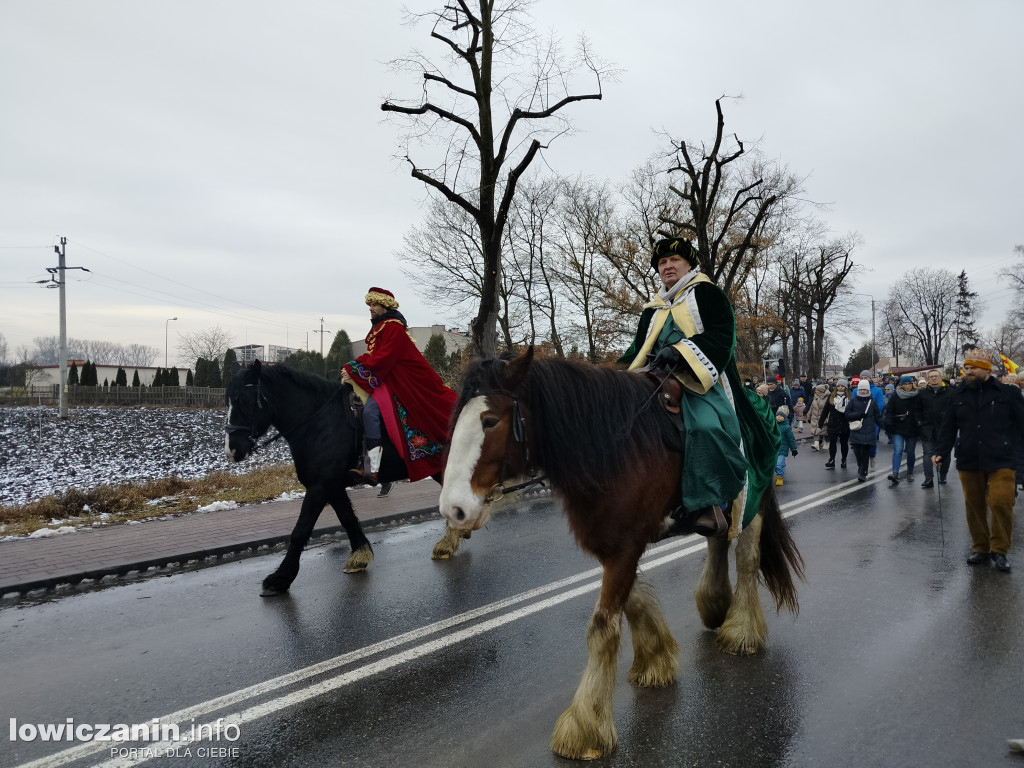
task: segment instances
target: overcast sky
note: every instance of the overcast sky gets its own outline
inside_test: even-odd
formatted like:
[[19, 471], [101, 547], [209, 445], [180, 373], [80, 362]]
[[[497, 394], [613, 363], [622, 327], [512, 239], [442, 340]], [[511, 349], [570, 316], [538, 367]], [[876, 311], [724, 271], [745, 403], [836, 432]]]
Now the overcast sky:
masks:
[[[436, 52], [425, 27], [404, 28], [400, 6], [376, 0], [202, 0], [34, 0], [0, 2], [0, 321], [9, 351], [58, 332], [58, 291], [35, 285], [58, 260], [52, 245], [67, 236], [67, 264], [92, 270], [67, 273], [68, 335], [75, 338], [147, 344], [164, 351], [166, 329], [173, 364], [177, 334], [221, 326], [243, 343], [319, 347], [319, 325], [360, 339], [369, 327], [363, 297], [371, 284], [393, 290], [412, 326], [460, 322], [424, 305], [397, 260], [403, 234], [423, 217], [425, 192], [396, 158], [398, 130], [378, 108], [386, 95], [414, 96], [421, 84], [409, 75], [395, 75], [385, 63], [417, 47]], [[1024, 242], [1022, 176], [1024, 169], [1024, 3], [1014, 0], [825, 3], [815, 0], [685, 2], [678, 0], [539, 0], [532, 11], [540, 30], [556, 29], [569, 45], [584, 32], [600, 55], [623, 71], [617, 82], [606, 84], [604, 99], [570, 106], [578, 133], [554, 142], [543, 160], [554, 171], [619, 181], [664, 146], [659, 130], [687, 139], [713, 138], [715, 98], [742, 95], [725, 103], [726, 128], [806, 176], [808, 198], [831, 205], [823, 217], [836, 235], [858, 231], [865, 241], [857, 260], [865, 266], [854, 289], [883, 301], [891, 283], [914, 266], [966, 269], [983, 302], [982, 326], [998, 323], [1012, 297], [996, 273], [1012, 261], [1014, 244]], [[416, 0], [411, 11], [436, 7]]]

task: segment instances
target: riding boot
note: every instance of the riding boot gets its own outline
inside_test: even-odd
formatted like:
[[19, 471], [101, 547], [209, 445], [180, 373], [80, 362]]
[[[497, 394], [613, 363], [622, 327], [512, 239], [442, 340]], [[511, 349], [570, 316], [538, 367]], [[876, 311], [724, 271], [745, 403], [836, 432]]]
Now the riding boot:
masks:
[[718, 537], [727, 535], [731, 522], [731, 503], [724, 506], [714, 505], [705, 508], [692, 511], [687, 510], [682, 506], [677, 507], [669, 515], [671, 522], [663, 537], [695, 533], [708, 537]]
[[382, 454], [382, 448], [378, 446], [367, 449], [367, 456], [370, 470], [368, 474], [361, 468], [350, 470], [357, 482], [361, 482], [372, 487], [378, 485], [378, 472], [380, 467]]

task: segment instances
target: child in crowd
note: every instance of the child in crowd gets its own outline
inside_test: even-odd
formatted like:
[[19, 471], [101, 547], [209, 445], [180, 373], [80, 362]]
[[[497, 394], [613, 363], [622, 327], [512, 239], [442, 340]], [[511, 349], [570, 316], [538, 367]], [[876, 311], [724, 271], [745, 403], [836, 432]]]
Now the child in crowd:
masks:
[[796, 430], [802, 433], [803, 431], [803, 423], [806, 405], [805, 407], [804, 397], [799, 397], [794, 407], [794, 415], [796, 423]]
[[792, 427], [788, 422], [789, 412], [788, 406], [783, 405], [778, 408], [776, 415], [777, 424], [782, 440], [780, 445], [776, 468], [776, 486], [782, 486], [784, 482], [784, 477], [787, 457], [791, 451], [793, 456], [798, 455], [797, 444]]

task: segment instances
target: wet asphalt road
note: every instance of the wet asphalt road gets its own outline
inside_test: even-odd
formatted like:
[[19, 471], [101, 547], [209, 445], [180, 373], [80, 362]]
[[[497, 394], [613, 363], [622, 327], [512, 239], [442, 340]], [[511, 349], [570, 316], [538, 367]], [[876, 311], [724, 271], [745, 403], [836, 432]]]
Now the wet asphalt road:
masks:
[[[10, 741], [9, 723], [138, 723], [173, 714], [182, 727], [240, 713], [239, 738], [191, 743], [188, 756], [149, 761], [172, 766], [570, 766], [547, 749], [553, 723], [569, 702], [585, 663], [584, 631], [597, 594], [595, 563], [577, 550], [555, 503], [543, 500], [503, 512], [450, 562], [432, 562], [428, 552], [442, 530], [441, 521], [398, 528], [372, 536], [377, 556], [366, 575], [342, 574], [347, 547], [335, 544], [309, 550], [290, 596], [260, 599], [259, 582], [276, 564], [277, 554], [0, 611], [2, 660], [0, 766], [20, 765], [51, 754], [45, 765], [96, 765], [110, 759], [110, 750], [78, 754], [79, 744]], [[905, 484], [889, 489], [884, 446], [872, 482], [859, 486], [852, 471], [824, 471], [824, 456], [804, 450], [791, 464], [780, 498], [806, 563], [808, 582], [800, 586], [801, 615], [775, 615], [764, 595], [770, 636], [768, 652], [754, 657], [726, 657], [697, 617], [691, 594], [704, 557], [700, 541], [677, 539], [661, 544], [643, 570], [662, 600], [670, 627], [680, 646], [681, 674], [676, 686], [657, 691], [634, 689], [625, 680], [632, 654], [625, 634], [614, 700], [620, 748], [599, 766], [1024, 766], [1024, 756], [1009, 753], [1005, 739], [1024, 737], [1024, 631], [1021, 527], [1014, 534], [1016, 571], [1009, 575], [964, 564], [969, 545], [956, 475], [939, 494]], [[238, 750], [211, 759], [209, 747]]]

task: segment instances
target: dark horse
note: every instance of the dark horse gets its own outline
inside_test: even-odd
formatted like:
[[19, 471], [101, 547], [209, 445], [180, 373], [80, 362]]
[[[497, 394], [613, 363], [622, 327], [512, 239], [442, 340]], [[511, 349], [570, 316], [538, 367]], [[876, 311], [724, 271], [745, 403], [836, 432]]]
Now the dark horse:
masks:
[[[455, 411], [452, 439], [441, 497], [441, 511], [451, 525], [474, 531], [488, 522], [496, 502], [510, 489], [541, 473], [559, 497], [578, 544], [601, 562], [604, 572], [599, 600], [587, 631], [588, 664], [570, 707], [558, 718], [551, 748], [561, 756], [587, 760], [610, 753], [617, 744], [612, 705], [623, 612], [630, 626], [635, 656], [629, 678], [635, 685], [659, 687], [671, 684], [678, 674], [678, 650], [650, 586], [637, 580], [638, 561], [648, 545], [662, 538], [668, 526], [667, 516], [680, 502], [681, 455], [666, 447], [662, 434], [664, 416], [653, 402], [656, 385], [643, 375], [556, 360], [534, 359], [532, 350], [511, 361], [482, 360], [469, 369]], [[737, 584], [733, 593], [728, 570], [729, 537], [707, 539], [708, 554], [694, 595], [704, 625], [718, 629], [718, 642], [725, 651], [738, 654], [754, 653], [766, 646], [767, 630], [757, 591], [759, 572], [777, 605], [797, 612], [797, 601], [793, 575], [802, 576], [802, 560], [789, 534], [770, 485], [755, 516], [736, 537]]]
[[[284, 366], [263, 366], [257, 361], [236, 374], [227, 386], [228, 413], [226, 427], [225, 450], [230, 461], [243, 461], [256, 447], [259, 440], [273, 425], [289, 445], [298, 479], [306, 487], [306, 494], [283, 561], [263, 582], [262, 596], [271, 596], [286, 592], [298, 574], [301, 554], [324, 507], [331, 504], [348, 536], [353, 551], [343, 570], [347, 573], [365, 571], [373, 556], [373, 551], [356, 517], [346, 489], [353, 483], [352, 469], [356, 468], [361, 458], [362, 424], [354, 406], [350, 405], [351, 387]], [[380, 477], [390, 481], [408, 477], [405, 463], [382, 431], [383, 452]], [[446, 527], [445, 535], [434, 547], [433, 558], [449, 558], [468, 534]]]

